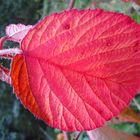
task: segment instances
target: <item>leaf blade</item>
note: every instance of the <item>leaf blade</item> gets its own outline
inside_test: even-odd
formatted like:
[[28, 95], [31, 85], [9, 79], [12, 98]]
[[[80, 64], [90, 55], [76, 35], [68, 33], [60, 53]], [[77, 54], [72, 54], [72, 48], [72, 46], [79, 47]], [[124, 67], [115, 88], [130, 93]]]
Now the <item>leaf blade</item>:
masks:
[[[93, 10], [87, 10], [80, 11], [74, 10], [69, 12], [65, 12], [58, 14], [54, 14], [46, 18], [33, 27], [25, 37], [21, 44], [21, 48], [24, 53], [23, 54], [22, 62], [24, 63], [25, 67], [23, 71], [26, 75], [25, 86], [26, 84], [32, 93], [32, 97], [35, 101], [38, 107], [38, 112], [37, 116], [53, 127], [56, 127], [65, 131], [86, 130], [90, 130], [102, 126], [105, 122], [118, 114], [132, 99], [135, 95], [139, 87], [140, 77], [140, 59], [139, 55], [140, 51], [140, 41], [139, 37], [140, 33], [140, 26], [128, 17], [121, 14], [99, 10], [91, 11]], [[18, 73], [17, 77], [12, 78], [13, 84], [15, 89], [19, 86], [14, 83], [22, 83], [22, 75]], [[25, 106], [32, 112], [31, 105], [25, 102]], [[21, 90], [23, 95], [20, 96], [21, 100], [24, 95], [23, 88]], [[14, 70], [12, 70], [11, 76], [14, 77]], [[15, 62], [18, 60], [16, 57]]]

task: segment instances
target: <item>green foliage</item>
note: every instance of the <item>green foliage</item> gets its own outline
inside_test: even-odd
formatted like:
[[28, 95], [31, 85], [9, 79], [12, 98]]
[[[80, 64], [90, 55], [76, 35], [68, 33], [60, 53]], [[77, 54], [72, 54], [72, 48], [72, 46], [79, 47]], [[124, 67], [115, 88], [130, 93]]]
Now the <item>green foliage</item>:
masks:
[[140, 123], [131, 123], [125, 122], [127, 123], [121, 123], [117, 125], [114, 125], [113, 128], [114, 128], [121, 131], [126, 132], [130, 134], [134, 134], [138, 136], [140, 136], [139, 131], [140, 133]]
[[133, 12], [132, 15], [132, 17], [136, 22], [140, 23], [140, 15], [139, 15], [135, 12]]
[[[11, 24], [12, 23], [20, 23], [29, 24], [33, 24], [41, 17], [43, 2], [42, 4], [43, 0], [0, 0], [0, 31], [4, 31], [4, 27], [7, 25]], [[1, 36], [3, 35], [3, 32], [0, 32]]]

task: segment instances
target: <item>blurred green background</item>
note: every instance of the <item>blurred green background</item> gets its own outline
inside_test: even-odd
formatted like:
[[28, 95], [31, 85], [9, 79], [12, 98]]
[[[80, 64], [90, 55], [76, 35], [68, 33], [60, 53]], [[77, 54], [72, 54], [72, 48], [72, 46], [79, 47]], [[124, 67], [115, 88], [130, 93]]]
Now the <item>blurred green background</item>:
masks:
[[[56, 129], [52, 129], [43, 122], [37, 119], [27, 110], [22, 106], [20, 102], [16, 97], [13, 91], [12, 87], [11, 87], [5, 83], [0, 81], [0, 140], [62, 140], [61, 131]], [[10, 24], [13, 23], [34, 24], [45, 16], [54, 12], [58, 12], [62, 11], [68, 7], [69, 0], [0, 0], [0, 37], [4, 36], [5, 32], [5, 27]], [[140, 22], [139, 10], [138, 12], [133, 8], [131, 3], [125, 3], [120, 0], [75, 0], [74, 8], [82, 9], [86, 9], [91, 8], [91, 9], [98, 8], [102, 8], [107, 10], [121, 12], [129, 15], [138, 22]], [[140, 131], [140, 124], [132, 123], [121, 123], [123, 124], [113, 126], [115, 128], [124, 131], [135, 134], [135, 135], [139, 135]], [[11, 42], [5, 43], [5, 47], [12, 47], [17, 45]], [[84, 132], [79, 139], [83, 140], [87, 140], [89, 139]], [[7, 61], [0, 59], [0, 62], [4, 64], [4, 65], [8, 65]], [[140, 99], [138, 95], [136, 99], [138, 103], [140, 103]], [[134, 104], [132, 102], [131, 106], [138, 111]]]

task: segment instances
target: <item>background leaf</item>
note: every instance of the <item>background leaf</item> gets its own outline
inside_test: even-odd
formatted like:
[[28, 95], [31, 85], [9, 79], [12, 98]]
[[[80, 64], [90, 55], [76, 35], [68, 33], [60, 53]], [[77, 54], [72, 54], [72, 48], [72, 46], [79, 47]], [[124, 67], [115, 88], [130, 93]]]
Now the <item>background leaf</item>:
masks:
[[106, 126], [103, 127], [92, 131], [88, 131], [87, 133], [90, 138], [90, 140], [140, 140], [140, 138], [134, 136], [126, 133], [120, 132], [111, 128], [110, 128]]
[[140, 113], [137, 112], [132, 109], [133, 108], [128, 107], [124, 109], [118, 117], [120, 118], [118, 119], [121, 119], [125, 121], [133, 122], [137, 123], [140, 122]]

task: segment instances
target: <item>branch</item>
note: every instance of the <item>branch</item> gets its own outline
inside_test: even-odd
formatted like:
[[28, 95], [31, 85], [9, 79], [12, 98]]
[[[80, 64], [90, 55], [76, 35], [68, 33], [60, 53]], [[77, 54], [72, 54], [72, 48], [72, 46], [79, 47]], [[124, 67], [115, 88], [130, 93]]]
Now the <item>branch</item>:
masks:
[[73, 8], [75, 1], [76, 0], [70, 0], [67, 10], [71, 10]]
[[53, 140], [53, 138], [49, 135], [48, 134], [43, 128], [39, 127], [40, 131], [43, 133], [46, 138], [46, 139], [51, 140]]

